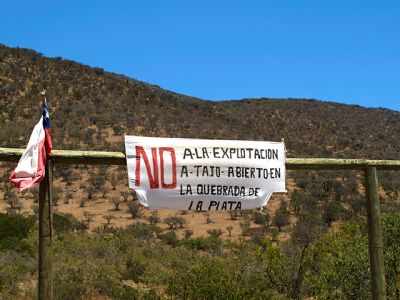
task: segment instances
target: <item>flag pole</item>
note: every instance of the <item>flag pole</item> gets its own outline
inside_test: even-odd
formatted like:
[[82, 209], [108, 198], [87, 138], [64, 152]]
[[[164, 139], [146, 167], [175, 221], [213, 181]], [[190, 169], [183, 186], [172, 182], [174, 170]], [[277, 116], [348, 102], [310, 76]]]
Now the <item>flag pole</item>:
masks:
[[[46, 159], [45, 176], [39, 186], [39, 234], [38, 238], [39, 242], [38, 265], [38, 300], [53, 300], [52, 271], [51, 247], [52, 237], [52, 178], [53, 164], [51, 159]], [[45, 90], [40, 94], [44, 96], [43, 103], [45, 103], [46, 99], [45, 95], [46, 91]]]

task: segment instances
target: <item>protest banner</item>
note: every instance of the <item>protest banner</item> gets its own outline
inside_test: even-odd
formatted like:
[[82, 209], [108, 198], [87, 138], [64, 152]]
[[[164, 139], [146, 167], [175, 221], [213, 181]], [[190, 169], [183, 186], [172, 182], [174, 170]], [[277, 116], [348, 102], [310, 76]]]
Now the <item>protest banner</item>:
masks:
[[161, 208], [202, 211], [209, 210], [237, 210], [250, 209], [264, 206], [274, 192], [286, 192], [285, 183], [285, 147], [283, 142], [190, 139], [176, 138], [162, 138], [131, 136], [125, 136], [125, 144], [129, 183], [129, 187], [135, 190], [140, 203], [146, 207], [157, 209]]

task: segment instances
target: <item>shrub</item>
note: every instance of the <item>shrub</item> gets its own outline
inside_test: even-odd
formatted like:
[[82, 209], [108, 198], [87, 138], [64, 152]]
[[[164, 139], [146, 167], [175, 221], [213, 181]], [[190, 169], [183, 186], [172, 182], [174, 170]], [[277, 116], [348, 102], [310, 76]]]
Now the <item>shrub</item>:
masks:
[[97, 294], [110, 295], [110, 296], [122, 287], [121, 275], [117, 271], [115, 266], [105, 263], [100, 260], [91, 257], [91, 260], [75, 257], [74, 261], [70, 259], [68, 261], [61, 259], [58, 260], [54, 272], [55, 299], [71, 300], [80, 299], [87, 299], [92, 295]]
[[241, 287], [238, 283], [234, 272], [231, 272], [229, 267], [222, 261], [216, 259], [203, 257], [205, 258], [196, 261], [190, 265], [187, 266], [187, 269], [178, 270], [175, 274], [175, 276], [169, 277], [167, 293], [179, 299], [242, 299], [246, 298], [241, 292]]
[[150, 216], [148, 218], [149, 223], [154, 225], [160, 222], [160, 219], [158, 215], [158, 211], [154, 210], [156, 211], [152, 211]]
[[207, 233], [212, 237], [214, 237], [219, 238], [222, 234], [223, 233], [221, 229], [209, 229], [211, 230], [207, 230]]
[[307, 275], [305, 285], [310, 292], [310, 296], [325, 299], [369, 299], [370, 285], [368, 246], [367, 236], [361, 231], [359, 226], [355, 224], [347, 224], [337, 233], [331, 232], [322, 237], [309, 251], [306, 259], [312, 259], [312, 265], [315, 267], [309, 268], [309, 274]]
[[111, 222], [115, 217], [112, 215], [104, 215], [103, 218], [104, 219], [106, 220], [105, 226], [109, 227], [111, 226]]
[[277, 226], [279, 232], [283, 229], [281, 228], [289, 224], [289, 221], [288, 214], [283, 213], [281, 212], [277, 212], [273, 220], [274, 223], [276, 227]]
[[235, 210], [231, 210], [229, 211], [230, 219], [233, 220], [237, 220], [240, 215], [241, 214], [237, 211]]
[[151, 225], [143, 223], [138, 223], [130, 225], [129, 225], [126, 230], [129, 234], [133, 235], [136, 239], [143, 240], [148, 240], [154, 238], [161, 230], [160, 228], [154, 225]]
[[244, 221], [240, 223], [241, 231], [242, 229], [242, 234], [243, 236], [248, 235], [250, 227], [250, 221], [247, 219], [244, 220]]
[[142, 214], [140, 204], [136, 201], [132, 202], [131, 201], [128, 205], [128, 210], [131, 215], [133, 219], [138, 218], [140, 218]]
[[199, 237], [199, 238], [181, 240], [179, 244], [184, 246], [187, 248], [194, 250], [200, 250], [209, 252], [210, 254], [217, 255], [222, 255], [223, 253], [224, 244], [222, 240], [219, 238], [214, 236], [210, 236], [206, 238]]
[[164, 223], [166, 223], [169, 227], [170, 230], [175, 230], [179, 228], [183, 228], [185, 223], [186, 223], [184, 218], [177, 216], [172, 216], [170, 217], [166, 217], [168, 218], [164, 219]]
[[18, 299], [21, 291], [22, 283], [27, 280], [29, 280], [30, 275], [35, 272], [36, 266], [36, 262], [34, 258], [28, 255], [23, 254], [12, 251], [7, 251], [3, 252], [0, 252], [0, 299]]
[[253, 217], [254, 223], [260, 225], [267, 226], [269, 222], [269, 218], [267, 214], [266, 213], [258, 212], [260, 211], [256, 211], [253, 213]]
[[58, 212], [53, 214], [53, 224], [54, 228], [57, 233], [71, 232], [72, 231], [83, 230], [86, 228], [85, 224], [84, 224], [74, 217], [72, 214]]
[[125, 191], [123, 192], [121, 192], [121, 196], [123, 200], [123, 202], [127, 202], [130, 196], [130, 193]]
[[387, 290], [388, 296], [394, 298], [400, 295], [400, 214], [389, 214], [384, 217], [382, 221], [383, 232], [384, 254], [386, 276], [387, 286]]
[[229, 225], [231, 226], [227, 226], [226, 228], [228, 232], [228, 236], [231, 237], [232, 229], [233, 231], [233, 226]]
[[33, 216], [15, 215], [0, 214], [0, 250], [7, 249], [11, 249], [15, 251], [31, 251], [30, 247], [25, 241], [34, 225], [35, 224], [35, 220]]
[[136, 282], [138, 282], [141, 275], [142, 276], [144, 274], [145, 270], [145, 264], [140, 261], [139, 260], [132, 257], [129, 257], [126, 263], [126, 270], [125, 277], [128, 279], [130, 279]]
[[8, 204], [7, 210], [10, 214], [14, 214], [18, 212], [19, 213], [22, 207], [21, 201], [20, 200], [13, 190], [7, 190], [4, 192], [4, 196], [7, 206]]
[[209, 213], [207, 213], [205, 214], [206, 220], [206, 224], [210, 224], [214, 223], [214, 222], [211, 218]]
[[[115, 288], [113, 288], [111, 295], [112, 299], [118, 300], [122, 300], [141, 299], [146, 299], [146, 294], [143, 296], [141, 296], [141, 293], [137, 290], [136, 289], [129, 286], [123, 285], [125, 286], [119, 286]], [[148, 298], [151, 299], [157, 299], [155, 298]]]
[[118, 177], [114, 174], [112, 174], [111, 177], [110, 182], [112, 186], [112, 189], [115, 190], [116, 190], [116, 186], [117, 186], [119, 182]]
[[159, 234], [159, 238], [163, 241], [169, 245], [173, 246], [174, 248], [177, 245], [178, 241], [177, 235], [176, 235], [175, 231], [169, 231], [164, 234], [160, 235]]
[[[264, 241], [265, 234], [264, 230], [255, 230], [250, 233], [250, 238], [253, 243], [261, 245]], [[259, 229], [261, 228], [257, 228], [255, 229]]]
[[117, 211], [121, 210], [120, 209], [120, 207], [119, 209], [120, 205], [123, 201], [124, 200], [120, 198], [122, 197], [115, 196], [114, 195], [111, 199], [114, 206], [114, 210]]
[[68, 190], [64, 198], [64, 204], [69, 204], [70, 200], [73, 198], [73, 194], [70, 192]]
[[186, 230], [185, 230], [184, 234], [184, 238], [187, 239], [191, 238], [192, 234], [193, 236], [193, 231], [188, 229]]
[[276, 227], [272, 228], [271, 229], [271, 237], [272, 241], [276, 241], [274, 242], [278, 241], [279, 231]]
[[90, 229], [90, 225], [94, 220], [94, 214], [87, 211], [86, 210], [83, 214], [84, 218], [84, 223], [87, 229]]
[[282, 227], [283, 227], [289, 224], [289, 213], [287, 209], [287, 205], [286, 202], [281, 202], [281, 206], [280, 207], [277, 211], [273, 219], [273, 221], [274, 225], [278, 227], [279, 232], [281, 231]]
[[57, 187], [53, 187], [53, 193], [52, 198], [53, 204], [54, 206], [58, 206], [60, 200], [62, 195], [62, 192], [61, 188]]
[[332, 223], [332, 222], [336, 221], [340, 219], [344, 216], [345, 212], [345, 210], [341, 203], [338, 201], [330, 201], [328, 204], [324, 213], [324, 220], [329, 227]]

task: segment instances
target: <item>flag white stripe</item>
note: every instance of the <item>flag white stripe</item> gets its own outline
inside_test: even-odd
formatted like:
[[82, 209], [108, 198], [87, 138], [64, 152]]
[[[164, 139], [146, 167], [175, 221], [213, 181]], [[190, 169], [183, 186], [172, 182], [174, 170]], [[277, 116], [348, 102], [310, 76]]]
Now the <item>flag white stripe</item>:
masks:
[[35, 177], [38, 171], [39, 149], [41, 143], [45, 138], [45, 132], [43, 126], [43, 117], [41, 117], [39, 121], [35, 126], [31, 134], [27, 147], [21, 157], [15, 170], [15, 178], [28, 177]]

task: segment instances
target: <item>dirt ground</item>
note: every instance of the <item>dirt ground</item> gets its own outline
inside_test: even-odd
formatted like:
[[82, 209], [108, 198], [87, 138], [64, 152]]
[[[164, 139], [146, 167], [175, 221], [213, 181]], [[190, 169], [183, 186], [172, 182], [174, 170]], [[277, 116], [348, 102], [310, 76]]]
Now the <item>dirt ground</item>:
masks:
[[[142, 207], [142, 217], [133, 219], [128, 210], [128, 202], [121, 203], [119, 210], [115, 210], [111, 199], [120, 193], [118, 188], [107, 193], [104, 198], [100, 195], [96, 195], [93, 200], [87, 201], [84, 207], [80, 206], [82, 196], [78, 190], [67, 205], [63, 200], [58, 201], [58, 205], [53, 207], [55, 212], [68, 213], [82, 221], [87, 220], [87, 215], [91, 216], [92, 220], [89, 225], [91, 231], [98, 227], [107, 223], [105, 217], [108, 215], [112, 216], [111, 226], [123, 228], [135, 222], [148, 222], [148, 217], [153, 211]], [[158, 210], [158, 215], [161, 221], [158, 225], [166, 230], [168, 226], [162, 222], [166, 218], [170, 216], [179, 216], [185, 219], [186, 223], [183, 229], [177, 231], [178, 235], [183, 236], [185, 230], [193, 230], [193, 237], [207, 236], [207, 230], [220, 229], [223, 233], [221, 237], [227, 239], [237, 239], [241, 234], [241, 230], [240, 223], [243, 222], [243, 217], [233, 221], [228, 212], [211, 212], [207, 213], [201, 212], [190, 212], [171, 210]], [[21, 201], [21, 213], [32, 214], [36, 205], [35, 198], [37, 199], [37, 190], [24, 194], [24, 200]], [[270, 215], [274, 215], [275, 211], [279, 208], [281, 200], [288, 201], [287, 194], [274, 194], [271, 198], [267, 205], [267, 210]], [[6, 212], [7, 208], [5, 201], [0, 200], [0, 212]], [[227, 226], [232, 226], [231, 237], [228, 236]], [[251, 223], [251, 228], [258, 227], [258, 225]], [[2, 192], [0, 192], [0, 199], [3, 198]], [[211, 222], [207, 222], [208, 216]], [[290, 181], [289, 186], [294, 184]]]

